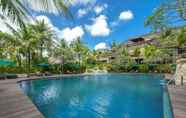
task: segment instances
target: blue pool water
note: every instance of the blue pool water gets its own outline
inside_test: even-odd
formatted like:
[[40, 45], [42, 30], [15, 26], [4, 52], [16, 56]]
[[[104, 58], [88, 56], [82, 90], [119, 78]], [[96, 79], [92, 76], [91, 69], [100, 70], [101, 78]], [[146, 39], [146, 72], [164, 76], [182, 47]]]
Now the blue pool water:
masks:
[[105, 75], [74, 76], [64, 77], [53, 79], [43, 79], [39, 80], [23, 81], [19, 83], [21, 87], [24, 91], [30, 98], [37, 107], [42, 114], [47, 118], [172, 118], [172, 114], [166, 87], [163, 80], [162, 81], [162, 76], [153, 74], [107, 74]]

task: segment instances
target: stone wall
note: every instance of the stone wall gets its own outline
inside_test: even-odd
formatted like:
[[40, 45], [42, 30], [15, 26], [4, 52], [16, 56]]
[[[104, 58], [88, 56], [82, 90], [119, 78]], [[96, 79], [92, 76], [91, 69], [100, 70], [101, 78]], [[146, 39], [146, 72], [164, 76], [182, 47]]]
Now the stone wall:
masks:
[[183, 77], [183, 82], [186, 83], [186, 58], [182, 58], [180, 59], [179, 59], [176, 61], [177, 65], [175, 75], [176, 81], [176, 85], [180, 85]]

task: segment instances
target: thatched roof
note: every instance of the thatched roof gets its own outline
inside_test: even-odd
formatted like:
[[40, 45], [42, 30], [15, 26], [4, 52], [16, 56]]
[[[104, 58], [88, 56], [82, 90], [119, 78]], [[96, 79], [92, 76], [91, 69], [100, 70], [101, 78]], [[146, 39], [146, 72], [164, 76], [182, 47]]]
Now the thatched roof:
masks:
[[63, 64], [64, 63], [64, 59], [63, 56], [58, 56], [60, 57], [50, 57], [48, 61], [50, 62], [48, 63], [55, 64]]

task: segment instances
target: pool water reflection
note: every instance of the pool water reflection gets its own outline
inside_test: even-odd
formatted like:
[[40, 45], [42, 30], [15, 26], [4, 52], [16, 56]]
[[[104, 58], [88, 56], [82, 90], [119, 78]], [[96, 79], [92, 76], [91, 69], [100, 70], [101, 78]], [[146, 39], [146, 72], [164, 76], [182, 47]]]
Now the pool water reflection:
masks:
[[170, 108], [170, 104], [164, 104], [165, 98], [168, 102], [170, 97], [163, 97], [167, 94], [168, 96], [166, 86], [164, 86], [164, 82], [161, 75], [149, 74], [106, 74], [104, 75], [77, 76], [71, 76], [54, 79], [44, 79], [38, 80], [24, 81], [20, 82], [20, 86], [24, 91], [30, 98], [40, 111], [46, 118], [165, 118], [165, 115], [171, 117], [172, 118], [171, 110], [167, 112], [170, 115], [165, 114], [165, 109]]

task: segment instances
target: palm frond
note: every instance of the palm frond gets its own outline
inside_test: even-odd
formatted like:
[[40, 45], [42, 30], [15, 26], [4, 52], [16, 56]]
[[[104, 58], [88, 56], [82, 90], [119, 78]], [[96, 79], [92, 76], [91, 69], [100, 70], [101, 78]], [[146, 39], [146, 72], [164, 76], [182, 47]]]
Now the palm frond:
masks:
[[0, 0], [0, 10], [2, 11], [2, 15], [4, 16], [8, 16], [6, 17], [10, 18], [11, 21], [18, 24], [22, 26], [25, 24], [24, 21], [26, 19], [28, 19], [29, 12], [28, 11], [20, 1], [21, 0]]
[[68, 5], [70, 5], [68, 1], [71, 1], [69, 0], [0, 0], [0, 18], [3, 19], [6, 17], [8, 17], [12, 22], [13, 23], [19, 24], [19, 26], [24, 27], [27, 21], [28, 22], [31, 17], [32, 19], [32, 17], [31, 13], [30, 8], [35, 11], [46, 12], [61, 15], [63, 14], [66, 17], [72, 18], [72, 16], [70, 12], [69, 13]]
[[23, 0], [25, 5], [26, 3], [32, 10], [41, 12], [45, 12], [54, 14], [59, 15], [63, 15], [67, 17], [72, 17], [72, 16], [68, 8], [70, 4], [70, 0]]

